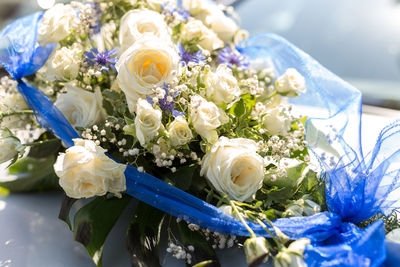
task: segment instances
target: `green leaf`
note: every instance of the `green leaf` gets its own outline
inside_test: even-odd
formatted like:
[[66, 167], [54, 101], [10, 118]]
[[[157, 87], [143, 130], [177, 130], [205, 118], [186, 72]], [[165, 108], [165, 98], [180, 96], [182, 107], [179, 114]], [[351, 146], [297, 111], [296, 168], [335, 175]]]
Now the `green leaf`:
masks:
[[177, 169], [176, 173], [171, 173], [168, 178], [172, 181], [174, 186], [182, 190], [187, 191], [190, 187], [191, 186], [193, 177], [196, 171], [199, 172], [199, 167], [201, 166], [195, 165], [187, 165], [189, 166], [184, 166]]
[[109, 101], [105, 99], [103, 99], [103, 107], [106, 111], [108, 115], [112, 115], [114, 111], [114, 109], [113, 104]]
[[72, 230], [72, 226], [70, 220], [70, 215], [69, 217], [71, 206], [78, 200], [76, 199], [70, 198], [66, 195], [65, 195], [63, 200], [61, 206], [58, 218], [63, 221], [66, 222], [70, 229], [71, 230]]
[[86, 249], [96, 265], [101, 267], [102, 261], [102, 255], [104, 243], [107, 236], [117, 221], [123, 211], [132, 197], [126, 195], [121, 198], [116, 198], [116, 197], [108, 199], [105, 196], [97, 197], [92, 201], [77, 211], [74, 218], [74, 236], [75, 240], [83, 245]]
[[60, 149], [61, 147], [61, 140], [60, 142], [57, 138], [57, 141], [45, 143], [38, 145], [33, 146], [31, 147], [28, 155], [29, 157], [38, 158], [45, 158], [49, 156], [50, 155], [55, 154], [55, 156]]
[[28, 157], [22, 158], [15, 163], [9, 167], [9, 173], [13, 175], [18, 175], [19, 178], [10, 181], [6, 181], [0, 182], [0, 187], [6, 188], [11, 192], [27, 192], [49, 190], [59, 189], [58, 178], [54, 172], [53, 166], [55, 162], [55, 156], [51, 155], [50, 157], [46, 158], [34, 158]]
[[102, 95], [106, 98], [113, 101], [119, 100], [121, 96], [120, 95], [117, 91], [113, 90], [111, 90], [107, 89], [107, 90], [102, 91]]
[[161, 266], [159, 260], [159, 245], [161, 229], [165, 213], [142, 202], [139, 202], [129, 227], [127, 234], [127, 249], [131, 257], [132, 266], [137, 267], [152, 267]]
[[178, 223], [178, 228], [182, 242], [186, 247], [191, 246], [195, 248], [193, 252], [188, 250], [192, 257], [192, 264], [195, 265], [199, 263], [203, 263], [205, 261], [213, 261], [206, 266], [220, 266], [218, 259], [214, 250], [206, 239], [203, 234], [198, 231], [191, 231], [188, 227], [186, 222], [182, 221]]
[[229, 113], [230, 113], [234, 115], [239, 119], [240, 117], [246, 113], [246, 107], [245, 103], [243, 99], [242, 99], [236, 103], [229, 109]]

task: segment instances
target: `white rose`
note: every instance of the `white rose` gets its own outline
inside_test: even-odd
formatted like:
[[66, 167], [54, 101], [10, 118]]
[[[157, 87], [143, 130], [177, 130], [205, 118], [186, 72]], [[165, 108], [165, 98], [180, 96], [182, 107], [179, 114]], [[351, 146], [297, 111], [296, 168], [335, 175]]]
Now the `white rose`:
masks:
[[277, 135], [286, 136], [288, 132], [290, 129], [291, 123], [287, 115], [282, 111], [280, 107], [277, 107], [267, 111], [263, 116], [262, 121], [262, 125], [267, 132], [271, 135]]
[[135, 124], [136, 136], [142, 146], [150, 141], [159, 134], [159, 130], [163, 128], [161, 120], [162, 114], [160, 110], [155, 110], [150, 103], [149, 103], [144, 99], [139, 99], [137, 103], [137, 107], [135, 120]]
[[69, 197], [74, 198], [89, 198], [95, 196], [101, 196], [109, 192], [113, 193], [120, 197], [120, 193], [126, 189], [124, 172], [126, 168], [125, 165], [117, 163], [105, 155], [105, 150], [96, 145], [92, 140], [74, 139], [74, 146], [67, 149], [66, 152], [59, 155], [54, 166], [55, 173], [60, 178], [59, 183]]
[[232, 70], [224, 64], [220, 64], [215, 73], [210, 73], [210, 78], [211, 82], [207, 87], [207, 96], [213, 99], [214, 102], [218, 105], [224, 103], [228, 104], [235, 100], [235, 98], [239, 97], [241, 92], [236, 78], [232, 75]]
[[193, 137], [192, 133], [187, 122], [184, 117], [180, 116], [179, 116], [174, 119], [174, 121], [169, 125], [168, 130], [169, 138], [173, 146], [179, 146], [187, 144]]
[[202, 21], [216, 33], [218, 37], [226, 43], [232, 41], [233, 38], [235, 34], [239, 29], [238, 25], [236, 24], [234, 20], [228, 17], [218, 8], [213, 8], [210, 14], [208, 14], [204, 15]]
[[122, 54], [116, 65], [118, 73], [117, 79], [121, 89], [126, 94], [128, 106], [131, 112], [135, 111], [137, 99], [153, 93], [153, 88], [159, 86], [161, 87], [164, 83], [168, 83], [173, 77], [173, 75], [176, 71], [180, 59], [175, 47], [170, 42], [166, 42], [153, 36], [146, 36], [138, 41]]
[[7, 130], [3, 130], [1, 134], [0, 143], [0, 164], [8, 161], [14, 158], [18, 153], [18, 151], [22, 149], [22, 146], [19, 140], [15, 137]]
[[207, 1], [201, 0], [183, 0], [182, 3], [182, 7], [188, 10], [191, 15], [196, 16], [203, 14], [207, 14], [211, 13], [211, 9], [213, 8]]
[[70, 123], [75, 127], [88, 127], [96, 124], [102, 122], [105, 118], [105, 113], [102, 107], [102, 98], [101, 93], [98, 89], [93, 93], [84, 90], [80, 88], [74, 86], [70, 84], [66, 84], [67, 93], [65, 93], [58, 95], [55, 105], [63, 114]]
[[226, 195], [233, 200], [244, 201], [251, 199], [258, 189], [262, 186], [264, 175], [264, 167], [263, 158], [257, 154], [257, 146], [255, 142], [251, 140], [242, 138], [233, 139], [229, 139], [225, 137], [221, 137], [206, 154], [203, 159], [200, 175], [204, 176], [209, 180], [216, 190]]
[[81, 57], [81, 51], [77, 49], [70, 49], [63, 47], [55, 51], [50, 57], [47, 62], [47, 66], [46, 79], [50, 81], [59, 80], [71, 80], [75, 79], [78, 75], [80, 67]]
[[291, 68], [288, 68], [283, 75], [279, 77], [275, 83], [276, 90], [280, 93], [290, 97], [296, 96], [298, 92], [304, 93], [306, 90], [306, 85], [304, 77], [295, 69]]
[[47, 43], [55, 43], [61, 41], [69, 35], [73, 25], [73, 21], [76, 17], [76, 13], [73, 8], [69, 5], [60, 4], [56, 4], [45, 12], [41, 20], [38, 30], [38, 41], [41, 45], [45, 45]]
[[192, 124], [197, 133], [204, 138], [210, 143], [214, 142], [218, 139], [218, 135], [216, 129], [220, 126], [228, 122], [228, 118], [224, 111], [217, 107], [214, 103], [206, 101], [205, 99], [200, 96], [196, 95], [191, 98], [190, 107], [190, 116]]
[[171, 37], [169, 33], [167, 24], [166, 24], [162, 15], [157, 12], [149, 10], [144, 10], [136, 9], [128, 12], [123, 16], [121, 20], [121, 24], [119, 34], [119, 41], [123, 52], [127, 49], [138, 40], [142, 38], [145, 35], [153, 35], [163, 40], [170, 40]]
[[184, 26], [181, 37], [183, 40], [188, 41], [197, 38], [199, 39], [199, 44], [202, 48], [210, 51], [218, 49], [223, 47], [224, 45], [223, 41], [219, 39], [217, 35], [213, 31], [208, 28], [199, 20], [191, 19]]

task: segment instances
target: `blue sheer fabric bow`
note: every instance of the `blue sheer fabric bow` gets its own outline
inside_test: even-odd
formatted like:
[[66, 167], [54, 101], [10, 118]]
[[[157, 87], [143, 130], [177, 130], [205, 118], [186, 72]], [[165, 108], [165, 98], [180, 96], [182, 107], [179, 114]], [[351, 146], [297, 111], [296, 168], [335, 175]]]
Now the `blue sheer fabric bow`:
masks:
[[[313, 266], [329, 266], [333, 265], [354, 266], [380, 266], [387, 257], [384, 242], [385, 234], [380, 220], [363, 229], [353, 225], [380, 212], [388, 214], [396, 207], [395, 202], [389, 200], [394, 189], [398, 187], [396, 161], [398, 152], [389, 145], [397, 139], [396, 125], [392, 125], [383, 131], [376, 148], [369, 156], [368, 160], [364, 159], [359, 140], [349, 143], [355, 132], [360, 134], [361, 97], [359, 92], [328, 71], [307, 55], [283, 39], [275, 35], [261, 35], [248, 40], [238, 49], [252, 58], [260, 60], [270, 58], [280, 73], [289, 67], [294, 67], [306, 77], [308, 90], [306, 94], [296, 100], [294, 104], [320, 108], [327, 116], [322, 119], [309, 119], [307, 125], [307, 139], [326, 172], [326, 198], [330, 212], [325, 212], [312, 216], [277, 219], [273, 224], [292, 239], [304, 237], [309, 238], [313, 243], [307, 247], [305, 254], [307, 263]], [[60, 138], [66, 146], [73, 146], [73, 138], [79, 138], [78, 134], [61, 113], [42, 92], [32, 85], [22, 81], [23, 77], [34, 73], [43, 66], [55, 46], [51, 44], [41, 48], [37, 43], [37, 27], [43, 13], [37, 13], [15, 21], [6, 27], [0, 34], [0, 62], [7, 70], [13, 78], [19, 81], [18, 89], [34, 112], [40, 124]], [[247, 236], [248, 232], [238, 220], [221, 212], [215, 207], [148, 174], [139, 172], [133, 166], [128, 166], [125, 172], [127, 187], [127, 193], [144, 202], [179, 218], [220, 233]], [[335, 138], [327, 138], [322, 129], [331, 125], [337, 128]], [[258, 225], [249, 222], [250, 227], [259, 235], [268, 237], [267, 233]], [[337, 159], [336, 165], [332, 167], [326, 160], [327, 154]], [[350, 208], [357, 208], [357, 211], [349, 212]]]

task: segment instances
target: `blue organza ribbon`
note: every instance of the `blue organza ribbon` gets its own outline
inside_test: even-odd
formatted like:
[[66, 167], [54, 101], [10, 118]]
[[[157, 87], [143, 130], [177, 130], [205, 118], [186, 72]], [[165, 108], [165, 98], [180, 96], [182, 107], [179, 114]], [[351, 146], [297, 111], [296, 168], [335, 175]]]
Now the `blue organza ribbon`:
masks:
[[[306, 54], [283, 39], [275, 35], [269, 34], [253, 37], [240, 46], [239, 50], [255, 60], [270, 58], [279, 73], [290, 67], [296, 68], [306, 79], [308, 92], [293, 102], [297, 105], [316, 107], [325, 112], [325, 117], [307, 120], [307, 140], [313, 152], [317, 157], [326, 173], [326, 198], [329, 211], [307, 217], [281, 218], [273, 223], [292, 239], [304, 237], [309, 238], [312, 242], [306, 249], [305, 254], [307, 263], [312, 266], [380, 266], [386, 258], [385, 234], [382, 221], [378, 221], [363, 229], [358, 228], [355, 224], [378, 213], [389, 214], [397, 206], [396, 199], [390, 200], [394, 190], [399, 187], [398, 178], [398, 152], [393, 145], [399, 137], [397, 124], [389, 126], [383, 130], [373, 152], [364, 158], [360, 141], [361, 94], [355, 89], [327, 70]], [[73, 139], [80, 137], [62, 114], [40, 90], [20, 79], [26, 76], [32, 74], [42, 67], [54, 48], [53, 43], [41, 48], [37, 43], [37, 27], [43, 13], [37, 13], [15, 21], [6, 27], [0, 34], [0, 62], [7, 70], [13, 78], [19, 81], [18, 89], [34, 112], [40, 124], [60, 138], [68, 146], [73, 146]], [[168, 213], [211, 230], [227, 234], [247, 236], [248, 232], [238, 220], [221, 212], [213, 206], [148, 174], [139, 172], [133, 166], [128, 166], [125, 172], [127, 187], [127, 193], [144, 202]], [[257, 235], [268, 236], [261, 226], [248, 222]], [[394, 257], [389, 257], [388, 263], [399, 261]], [[393, 246], [389, 246], [388, 252], [393, 251]]]

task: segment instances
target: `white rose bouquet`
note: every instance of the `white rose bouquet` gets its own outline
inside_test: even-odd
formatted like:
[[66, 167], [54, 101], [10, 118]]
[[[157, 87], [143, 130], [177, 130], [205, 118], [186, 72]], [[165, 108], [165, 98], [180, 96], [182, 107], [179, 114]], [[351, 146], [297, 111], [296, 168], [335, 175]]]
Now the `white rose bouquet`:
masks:
[[[57, 43], [45, 65], [29, 79], [47, 95], [79, 134], [73, 141], [74, 145], [68, 148], [53, 135], [33, 121], [33, 113], [16, 91], [16, 85], [7, 76], [1, 80], [0, 93], [8, 97], [0, 98], [1, 122], [4, 130], [0, 140], [0, 162], [11, 161], [10, 171], [31, 173], [16, 181], [0, 184], [11, 191], [28, 191], [61, 188], [66, 194], [59, 217], [66, 221], [74, 231], [76, 240], [84, 245], [99, 267], [105, 238], [132, 198], [127, 192], [126, 174], [127, 165], [137, 168], [138, 173], [150, 174], [165, 182], [215, 206], [222, 212], [239, 220], [249, 231], [250, 238], [213, 232], [172, 216], [142, 202], [136, 208], [128, 233], [128, 248], [134, 266], [160, 266], [158, 251], [161, 238], [167, 238], [168, 252], [190, 265], [203, 266], [210, 263], [219, 266], [215, 250], [243, 245], [249, 265], [255, 266], [271, 258], [277, 266], [304, 266], [303, 252], [310, 239], [300, 239], [290, 244], [287, 236], [270, 222], [276, 219], [297, 216], [309, 216], [326, 210], [324, 198], [324, 181], [313, 167], [305, 139], [305, 117], [293, 114], [288, 100], [306, 92], [306, 80], [294, 67], [278, 74], [273, 65], [254, 62], [236, 47], [246, 34], [228, 14], [232, 10], [203, 0], [184, 0], [181, 8], [175, 1], [159, 0], [90, 0], [82, 2], [73, 1], [69, 4], [57, 4], [45, 12], [38, 27], [38, 42], [42, 45]], [[81, 198], [90, 198], [90, 202], [81, 208], [75, 215], [73, 228], [69, 219], [69, 209]], [[249, 226], [249, 222], [261, 225], [271, 238], [256, 236]], [[167, 235], [160, 235], [160, 229], [166, 229]], [[18, 119], [26, 122], [24, 126], [17, 124]], [[29, 137], [20, 133], [29, 129]], [[27, 165], [34, 166], [29, 171]]]

